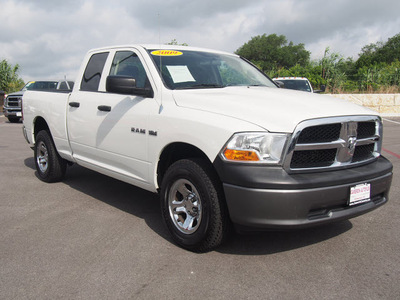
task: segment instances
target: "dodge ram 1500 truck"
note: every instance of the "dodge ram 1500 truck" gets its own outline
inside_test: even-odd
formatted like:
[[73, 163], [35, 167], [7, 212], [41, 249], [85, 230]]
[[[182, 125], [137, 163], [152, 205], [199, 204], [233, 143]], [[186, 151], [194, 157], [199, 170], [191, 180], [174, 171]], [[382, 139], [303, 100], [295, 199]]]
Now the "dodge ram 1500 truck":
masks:
[[351, 218], [363, 214], [381, 206], [387, 202], [392, 178], [392, 164], [381, 155], [383, 128], [381, 118], [371, 111], [340, 99], [278, 88], [272, 80], [250, 63], [235, 54], [189, 47], [146, 45], [133, 45], [97, 49], [88, 52], [83, 62], [71, 93], [35, 91], [27, 91], [23, 98], [23, 130], [26, 139], [33, 149], [38, 177], [47, 183], [62, 180], [68, 164], [74, 163], [159, 194], [163, 219], [174, 241], [184, 248], [199, 252], [208, 251], [222, 244], [233, 224], [238, 230], [292, 229], [318, 225]]
[[8, 118], [9, 122], [14, 123], [19, 122], [22, 116], [22, 99], [23, 95], [26, 90], [55, 90], [53, 89], [62, 90], [68, 90], [72, 89], [74, 83], [71, 81], [29, 81], [20, 91], [9, 94], [6, 98], [4, 102], [4, 108], [3, 106], [4, 115]]

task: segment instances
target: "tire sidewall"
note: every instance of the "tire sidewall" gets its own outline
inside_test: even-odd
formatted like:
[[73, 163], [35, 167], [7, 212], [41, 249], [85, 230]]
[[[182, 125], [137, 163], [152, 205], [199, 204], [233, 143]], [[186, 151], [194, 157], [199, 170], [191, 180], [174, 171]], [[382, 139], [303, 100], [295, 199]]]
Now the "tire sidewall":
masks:
[[[36, 169], [39, 176], [42, 180], [46, 180], [49, 176], [51, 166], [51, 162], [49, 146], [47, 137], [43, 132], [39, 132], [36, 138], [34, 155]], [[45, 144], [49, 158], [48, 159], [48, 166], [45, 172], [42, 172], [39, 167], [37, 158], [39, 150], [38, 149], [41, 142]]]
[[[198, 168], [185, 168], [183, 162], [179, 161], [172, 166], [167, 172], [161, 188], [161, 204], [163, 219], [172, 235], [173, 239], [180, 245], [186, 248], [196, 248], [207, 238], [213, 211], [210, 208], [210, 200], [212, 196], [209, 189], [203, 180], [197, 169]], [[180, 179], [185, 179], [191, 182], [196, 188], [200, 196], [202, 209], [202, 218], [199, 227], [194, 233], [188, 234], [182, 233], [175, 225], [171, 219], [168, 201], [168, 195], [174, 183]]]
[[[59, 156], [55, 147], [52, 139], [48, 131], [42, 130], [37, 135], [35, 143], [34, 152], [34, 156], [35, 164], [38, 176], [42, 181], [50, 183], [51, 182], [55, 182], [60, 181], [63, 177], [65, 173], [66, 167], [66, 162]], [[38, 149], [41, 142], [43, 142], [46, 147], [48, 156], [48, 162], [47, 160], [48, 167], [44, 172], [40, 170], [37, 159], [38, 155]]]

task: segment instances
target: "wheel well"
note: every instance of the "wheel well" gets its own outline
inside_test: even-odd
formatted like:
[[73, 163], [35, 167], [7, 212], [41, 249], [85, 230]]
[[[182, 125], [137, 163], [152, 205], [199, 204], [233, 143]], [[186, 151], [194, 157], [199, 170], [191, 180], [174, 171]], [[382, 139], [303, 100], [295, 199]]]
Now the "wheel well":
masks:
[[161, 185], [161, 183], [166, 171], [169, 167], [171, 165], [175, 162], [181, 159], [190, 158], [203, 158], [207, 160], [211, 165], [212, 163], [208, 158], [205, 153], [198, 148], [192, 145], [184, 143], [174, 143], [167, 146], [163, 151], [161, 155], [158, 163], [157, 172], [157, 181], [159, 188]]
[[41, 130], [45, 130], [49, 131], [49, 127], [47, 123], [42, 117], [37, 117], [34, 123], [34, 131], [35, 141], [37, 135]]

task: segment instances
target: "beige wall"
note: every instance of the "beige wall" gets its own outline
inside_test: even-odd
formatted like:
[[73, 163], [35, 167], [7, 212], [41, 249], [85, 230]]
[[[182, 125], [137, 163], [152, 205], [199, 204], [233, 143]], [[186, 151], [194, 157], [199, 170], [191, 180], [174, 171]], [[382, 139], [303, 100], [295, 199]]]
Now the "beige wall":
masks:
[[329, 94], [331, 96], [347, 100], [352, 102], [369, 108], [377, 112], [383, 116], [400, 116], [400, 94]]

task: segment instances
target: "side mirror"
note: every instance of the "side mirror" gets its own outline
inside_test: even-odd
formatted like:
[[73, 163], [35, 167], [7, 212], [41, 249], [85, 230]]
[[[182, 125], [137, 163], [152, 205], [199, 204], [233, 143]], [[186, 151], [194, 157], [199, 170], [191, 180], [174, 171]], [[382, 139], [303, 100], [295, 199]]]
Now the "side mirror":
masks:
[[322, 89], [314, 91], [314, 93], [321, 93], [325, 92], [326, 88], [326, 86], [325, 85], [321, 85], [320, 88]]
[[275, 81], [276, 85], [280, 88], [284, 88], [284, 83], [281, 81]]
[[131, 95], [135, 95], [152, 98], [154, 96], [151, 88], [136, 88], [136, 79], [129, 76], [111, 75], [106, 78], [106, 91], [112, 93]]

